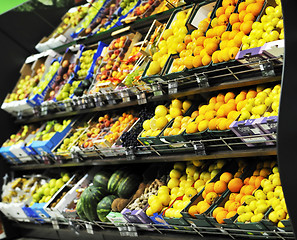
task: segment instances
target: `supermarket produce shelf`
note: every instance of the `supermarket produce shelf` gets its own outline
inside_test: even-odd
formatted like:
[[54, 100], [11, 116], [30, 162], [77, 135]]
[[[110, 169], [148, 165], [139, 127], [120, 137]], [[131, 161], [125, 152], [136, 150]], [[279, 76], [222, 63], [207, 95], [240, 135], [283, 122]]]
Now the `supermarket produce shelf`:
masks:
[[[264, 60], [261, 62], [257, 61], [251, 63], [232, 66], [227, 65], [205, 71], [197, 75], [196, 73], [172, 80], [178, 83], [177, 91], [171, 91], [170, 86], [170, 81], [158, 83], [160, 85], [162, 94], [156, 95], [154, 91], [154, 84], [148, 84], [145, 93], [146, 102], [156, 102], [165, 101], [169, 98], [173, 99], [182, 97], [191, 96], [213, 92], [223, 91], [229, 89], [241, 88], [281, 81], [281, 74], [283, 65], [280, 63], [274, 65], [274, 74], [268, 76], [261, 69], [261, 63], [263, 64], [268, 62], [271, 60]], [[65, 108], [65, 102], [45, 102], [42, 106], [38, 108], [37, 113], [33, 116], [26, 116], [19, 118], [15, 121], [17, 124], [32, 123], [54, 119], [86, 114], [92, 112], [102, 112], [130, 107], [139, 105], [138, 95], [144, 92], [134, 88], [133, 89], [117, 90], [107, 94], [112, 94], [114, 103], [112, 104], [107, 100], [109, 96], [103, 93], [83, 96], [79, 98], [75, 98], [67, 102], [72, 105], [70, 109]], [[207, 76], [207, 86], [201, 86], [197, 81], [197, 76], [201, 75]], [[124, 102], [122, 101], [121, 92], [129, 90], [130, 94], [130, 101]], [[44, 112], [41, 111], [44, 106], [48, 109]], [[96, 103], [104, 101], [104, 104], [97, 105]]]
[[16, 170], [25, 171], [33, 169], [42, 169], [68, 167], [90, 166], [103, 165], [126, 164], [141, 163], [164, 162], [191, 161], [194, 160], [205, 160], [248, 157], [269, 156], [277, 156], [277, 151], [275, 145], [277, 140], [266, 140], [266, 143], [259, 143], [257, 139], [258, 137], [262, 138], [270, 136], [275, 134], [263, 134], [259, 135], [244, 137], [247, 139], [251, 139], [247, 142], [256, 146], [252, 147], [247, 147], [243, 141], [238, 141], [241, 137], [229, 137], [196, 141], [182, 142], [184, 143], [155, 145], [143, 146], [139, 146], [133, 149], [131, 148], [118, 147], [114, 149], [104, 148], [81, 149], [71, 152], [46, 154], [40, 158], [32, 157], [32, 161], [22, 164], [11, 165], [11, 170]]
[[[81, 44], [88, 45], [93, 44], [99, 42], [97, 41], [110, 42], [113, 38], [112, 33], [116, 31], [122, 32], [116, 36], [127, 34], [127, 31], [137, 31], [143, 34], [146, 34], [147, 32], [154, 20], [156, 20], [162, 23], [167, 21], [175, 9], [173, 8], [163, 12], [150, 16], [146, 18], [137, 20], [129, 24], [125, 24], [114, 28], [112, 28], [101, 33], [95, 34], [91, 36], [83, 37], [76, 39], [73, 40], [73, 41], [66, 44], [53, 49], [55, 51], [61, 53], [65, 52], [66, 49], [71, 46], [77, 44]], [[123, 30], [125, 31], [120, 31], [118, 30]]]
[[289, 231], [277, 230], [261, 232], [261, 230], [248, 230], [223, 227], [202, 227], [194, 225], [195, 224], [185, 226], [173, 225], [167, 225], [167, 229], [161, 224], [145, 224], [127, 223], [116, 226], [112, 223], [100, 222], [96, 221], [92, 222], [88, 222], [83, 220], [73, 219], [55, 219], [55, 225], [51, 223], [39, 224], [41, 223], [32, 219], [30, 223], [26, 223], [16, 222], [14, 225], [30, 234], [30, 230], [34, 229], [39, 230], [43, 229], [43, 231], [55, 232], [59, 235], [63, 234], [64, 235], [63, 239], [73, 239], [78, 238], [82, 239], [85, 235], [89, 239], [98, 239], [98, 234], [111, 234], [117, 236], [118, 238], [122, 236], [129, 237], [134, 237], [148, 239], [148, 238], [161, 239], [179, 239], [182, 237], [188, 236], [195, 237], [195, 239], [218, 239], [218, 240], [225, 239], [283, 239], [281, 240], [290, 239], [295, 239], [293, 232]]

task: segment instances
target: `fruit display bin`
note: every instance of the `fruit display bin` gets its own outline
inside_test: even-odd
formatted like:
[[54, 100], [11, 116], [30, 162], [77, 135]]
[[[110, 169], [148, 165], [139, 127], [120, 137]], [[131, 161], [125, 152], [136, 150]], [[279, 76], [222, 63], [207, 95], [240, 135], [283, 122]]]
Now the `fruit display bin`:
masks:
[[8, 204], [0, 202], [0, 211], [9, 219], [17, 221], [26, 222], [30, 222], [30, 221], [23, 208], [27, 205], [24, 203], [10, 203]]
[[[68, 186], [73, 180], [76, 176], [75, 173], [57, 192], [53, 195], [49, 201], [45, 203], [34, 203], [32, 206], [28, 207], [30, 210], [25, 212], [27, 213], [29, 218], [36, 218], [37, 215], [37, 219], [42, 222], [50, 222], [51, 215], [49, 215], [53, 213], [48, 214], [50, 213], [47, 212], [52, 210], [50, 210], [48, 209], [53, 200], [57, 198], [56, 197], [61, 195], [65, 190], [69, 188]], [[33, 216], [31, 216], [31, 214], [33, 211]], [[55, 215], [52, 216], [55, 217]]]
[[[201, 201], [203, 201], [203, 199], [202, 194], [205, 188], [203, 188], [199, 193], [192, 198], [190, 203], [189, 204], [181, 213], [186, 220], [191, 224], [193, 224], [198, 227], [211, 227], [211, 228], [215, 227], [215, 226], [211, 220], [210, 216], [215, 207], [221, 204], [226, 197], [230, 195], [230, 190], [228, 189], [224, 192], [223, 192], [221, 196], [216, 199], [215, 200], [205, 212], [201, 214], [195, 214], [195, 218], [192, 217], [188, 212], [189, 208], [193, 205], [195, 205]], [[222, 169], [217, 173], [215, 177], [212, 178], [210, 182], [214, 182], [218, 181], [221, 175], [225, 172], [229, 172], [233, 174], [238, 170], [238, 168], [234, 162], [230, 162], [229, 164], [224, 165]], [[248, 167], [244, 169], [244, 172], [241, 177], [242, 178], [251, 172], [249, 168]], [[213, 230], [209, 230], [212, 231], [218, 231], [215, 229]]]
[[55, 132], [55, 134], [49, 140], [45, 141], [39, 141], [41, 140], [33, 141], [32, 144], [28, 147], [31, 149], [36, 153], [39, 155], [43, 155], [43, 153], [51, 153], [52, 149], [54, 148], [61, 142], [65, 135], [69, 133], [72, 127], [76, 121], [76, 119], [72, 119], [68, 125], [60, 132]]
[[[109, 1], [97, 0], [99, 1], [95, 1], [95, 5], [94, 2], [91, 4], [90, 4], [87, 16], [81, 21], [78, 24], [75, 29], [70, 35], [71, 38], [74, 39], [78, 38], [79, 34], [83, 31], [84, 31], [86, 27], [90, 25], [99, 14], [104, 11], [104, 8], [105, 4]], [[92, 8], [95, 9], [96, 13], [91, 15], [90, 13]], [[87, 19], [92, 21], [88, 21], [91, 22], [86, 26], [84, 26]]]
[[[43, 63], [45, 67], [45, 72], [43, 73], [43, 77], [44, 75], [48, 69], [48, 67], [52, 61], [56, 58], [60, 56], [61, 55], [52, 50], [47, 50], [45, 52], [33, 55], [27, 58], [23, 66], [20, 71], [21, 75], [21, 77], [25, 75], [31, 75], [31, 77], [36, 76], [36, 71], [40, 68]], [[4, 102], [0, 108], [15, 116], [17, 116], [19, 112], [22, 112], [22, 115], [26, 116], [27, 115], [32, 115], [34, 106], [37, 104], [30, 99], [29, 98], [30, 94], [29, 96], [21, 100], [9, 102], [8, 103], [4, 101]], [[12, 92], [13, 94], [16, 90], [16, 86], [20, 83], [18, 82], [17, 82], [13, 91]], [[6, 99], [8, 99], [10, 95], [9, 93], [6, 97]]]

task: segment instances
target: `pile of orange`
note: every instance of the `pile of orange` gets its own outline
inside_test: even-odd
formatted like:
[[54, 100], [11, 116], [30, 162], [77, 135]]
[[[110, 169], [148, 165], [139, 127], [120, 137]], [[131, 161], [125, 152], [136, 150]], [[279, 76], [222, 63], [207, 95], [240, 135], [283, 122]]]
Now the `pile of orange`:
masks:
[[[223, 224], [225, 219], [231, 218], [237, 213], [237, 209], [248, 199], [247, 196], [252, 196], [255, 191], [260, 187], [261, 181], [267, 177], [271, 172], [270, 168], [263, 166], [263, 163], [259, 163], [256, 169], [251, 177], [246, 177], [243, 182], [240, 178], [232, 178], [228, 184], [228, 188], [231, 192], [228, 199], [225, 203], [223, 207], [222, 206], [218, 207], [213, 211], [212, 216], [216, 219], [218, 223]], [[270, 162], [265, 162], [264, 164], [270, 164]]]
[[239, 162], [239, 168], [237, 172], [233, 175], [233, 174], [229, 172], [225, 172], [221, 174], [220, 179], [214, 182], [210, 182], [206, 184], [203, 193], [202, 191], [202, 196], [203, 200], [197, 203], [197, 205], [193, 205], [189, 208], [188, 212], [191, 216], [195, 217], [195, 214], [201, 214], [208, 210], [211, 205], [227, 190], [228, 186], [235, 176], [240, 176], [242, 173], [242, 169], [247, 165], [243, 162]]
[[[235, 58], [237, 54], [242, 43], [242, 38], [246, 36], [251, 32], [253, 24], [260, 12], [263, 6], [263, 0], [248, 0], [241, 2], [238, 6], [238, 13], [232, 12], [228, 17], [229, 22], [232, 26], [232, 30], [224, 32], [221, 36], [221, 41], [219, 45], [220, 46], [220, 50], [215, 51], [212, 56], [213, 63], [225, 62]], [[215, 19], [211, 20], [214, 21]], [[223, 12], [223, 10], [220, 11]]]

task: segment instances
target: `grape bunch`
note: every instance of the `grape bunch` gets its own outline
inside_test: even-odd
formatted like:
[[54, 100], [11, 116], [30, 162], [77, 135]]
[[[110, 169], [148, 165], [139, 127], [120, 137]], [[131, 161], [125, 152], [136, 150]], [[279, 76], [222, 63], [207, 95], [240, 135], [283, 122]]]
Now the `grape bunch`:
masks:
[[142, 108], [139, 113], [139, 121], [130, 131], [122, 133], [121, 139], [123, 147], [131, 147], [134, 149], [136, 149], [140, 144], [138, 140], [137, 139], [138, 136], [143, 129], [142, 125], [145, 120], [154, 116], [154, 108], [152, 107], [147, 106], [143, 108]]

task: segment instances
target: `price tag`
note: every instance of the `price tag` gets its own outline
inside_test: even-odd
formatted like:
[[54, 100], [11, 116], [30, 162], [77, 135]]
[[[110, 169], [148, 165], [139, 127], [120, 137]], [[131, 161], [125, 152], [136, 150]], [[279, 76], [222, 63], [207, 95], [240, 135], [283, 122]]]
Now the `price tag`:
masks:
[[123, 102], [128, 102], [132, 99], [130, 99], [130, 95], [128, 91], [126, 90], [122, 90], [120, 93], [121, 97]]
[[93, 100], [94, 100], [94, 103], [96, 107], [102, 107], [104, 104], [104, 102], [102, 98], [102, 95], [98, 93], [96, 93]]
[[17, 114], [17, 119], [21, 120], [23, 117], [23, 112], [22, 111], [18, 111]]
[[154, 96], [162, 96], [163, 94], [162, 87], [160, 83], [153, 83], [152, 86], [152, 88]]
[[148, 103], [147, 102], [146, 96], [145, 92], [141, 91], [137, 93], [137, 98], [139, 106], [140, 105]]
[[195, 74], [198, 85], [198, 87], [202, 88], [209, 87], [209, 84], [208, 79], [206, 74]]
[[120, 234], [120, 236], [138, 237], [138, 233], [137, 232], [136, 227], [132, 226], [121, 226], [123, 227], [118, 227]]
[[94, 232], [91, 224], [87, 223], [85, 224], [86, 228], [88, 234], [94, 234]]
[[40, 115], [40, 107], [39, 106], [35, 106], [33, 109], [33, 113], [35, 117], [39, 117]]
[[43, 164], [50, 165], [52, 162], [48, 155], [42, 155], [42, 161], [45, 163]]
[[65, 111], [69, 112], [73, 111], [72, 104], [70, 100], [66, 100], [64, 101]]
[[206, 155], [205, 147], [203, 143], [201, 142], [195, 142], [193, 143], [195, 154], [198, 155]]
[[275, 76], [275, 73], [273, 63], [269, 61], [264, 61], [266, 62], [259, 62], [259, 66], [262, 73], [262, 76]]
[[59, 229], [59, 225], [57, 220], [52, 220], [52, 223], [53, 229], [58, 230]]
[[[75, 109], [76, 108], [79, 106], [78, 102], [78, 98], [76, 97], [72, 99], [72, 105]], [[73, 108], [73, 110], [74, 110], [74, 109]]]
[[116, 104], [116, 102], [112, 93], [108, 93], [105, 95], [108, 102], [108, 104], [112, 105]]
[[73, 152], [72, 151], [71, 156], [74, 162], [81, 162], [83, 159], [81, 155], [77, 152]]
[[79, 109], [84, 110], [82, 109], [86, 109], [86, 101], [85, 97], [79, 97], [78, 100], [78, 105]]
[[48, 113], [48, 106], [47, 102], [45, 102], [41, 104], [41, 114], [42, 116], [46, 116]]
[[177, 93], [178, 89], [178, 82], [176, 81], [172, 81], [168, 82], [168, 92], [169, 96], [170, 94], [174, 94]]
[[57, 162], [59, 164], [63, 164], [64, 161], [63, 160], [61, 156], [59, 155], [53, 155], [54, 157], [55, 162]]
[[87, 100], [88, 104], [87, 107], [90, 108], [94, 108], [95, 107], [94, 100], [94, 96], [90, 95], [91, 96], [87, 96], [88, 100], [88, 102]]
[[130, 161], [137, 159], [136, 158], [134, 151], [132, 147], [128, 147], [128, 149], [127, 147], [125, 151], [126, 157], [126, 159]]

